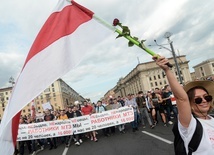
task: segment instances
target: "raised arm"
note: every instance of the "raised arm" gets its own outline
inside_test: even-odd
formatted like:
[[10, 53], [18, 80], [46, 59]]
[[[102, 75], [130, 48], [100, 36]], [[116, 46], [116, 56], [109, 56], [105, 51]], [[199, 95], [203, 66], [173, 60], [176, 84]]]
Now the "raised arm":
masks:
[[191, 109], [188, 97], [186, 93], [182, 87], [178, 82], [176, 78], [173, 73], [172, 73], [170, 69], [166, 64], [168, 63], [168, 59], [167, 59], [164, 57], [153, 57], [153, 60], [155, 60], [157, 65], [164, 70], [170, 86], [173, 93], [176, 99], [176, 102], [178, 110], [179, 116], [178, 118], [180, 122], [184, 127], [188, 127], [191, 119]]

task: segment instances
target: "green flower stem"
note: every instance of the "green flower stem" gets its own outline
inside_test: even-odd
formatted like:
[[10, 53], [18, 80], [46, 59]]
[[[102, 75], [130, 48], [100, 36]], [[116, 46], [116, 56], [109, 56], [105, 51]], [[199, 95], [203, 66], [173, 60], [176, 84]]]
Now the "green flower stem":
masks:
[[147, 52], [149, 54], [153, 56], [158, 54], [156, 54], [156, 53], [149, 49], [150, 48], [144, 47], [146, 46], [142, 44], [138, 41], [137, 41], [130, 36], [128, 35], [124, 35], [121, 33], [123, 32], [118, 29], [115, 29], [115, 33], [116, 32], [121, 35], [123, 35], [123, 37], [124, 37], [136, 45], [140, 48]]
[[[147, 52], [149, 54], [153, 56], [157, 54], [156, 53], [146, 47], [144, 46], [146, 45], [142, 44], [138, 41], [137, 41], [130, 36], [126, 35], [124, 35], [121, 33], [123, 32], [118, 29], [114, 27], [105, 21], [94, 14], [93, 17], [93, 18], [103, 25], [111, 30], [115, 31], [116, 32], [124, 37], [136, 45], [140, 48]], [[120, 26], [122, 29], [122, 27], [121, 23], [120, 25], [117, 26]]]

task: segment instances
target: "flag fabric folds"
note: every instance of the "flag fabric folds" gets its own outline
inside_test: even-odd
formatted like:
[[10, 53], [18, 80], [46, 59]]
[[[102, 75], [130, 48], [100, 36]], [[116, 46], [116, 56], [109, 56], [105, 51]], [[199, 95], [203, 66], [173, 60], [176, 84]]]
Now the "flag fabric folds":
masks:
[[[104, 39], [109, 32], [108, 28], [103, 31], [103, 25], [93, 20], [93, 12], [75, 2], [70, 2], [66, 0], [59, 0], [58, 4], [41, 29], [36, 38], [29, 52], [21, 72], [15, 84], [8, 104], [5, 110], [0, 129], [0, 155], [12, 155], [14, 152], [14, 147], [16, 143], [20, 115], [20, 111], [37, 96], [56, 80], [61, 77], [77, 65], [86, 53], [94, 48], [88, 48], [99, 43], [103, 39]], [[103, 32], [107, 30], [108, 32]]]

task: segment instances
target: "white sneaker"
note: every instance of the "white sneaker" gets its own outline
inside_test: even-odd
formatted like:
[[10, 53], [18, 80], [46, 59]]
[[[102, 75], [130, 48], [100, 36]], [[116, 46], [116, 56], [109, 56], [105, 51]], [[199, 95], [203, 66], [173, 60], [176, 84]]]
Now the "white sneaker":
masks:
[[82, 143], [83, 143], [82, 139], [79, 139], [79, 142]]
[[36, 151], [32, 151], [34, 152], [30, 155], [36, 155]]
[[76, 142], [75, 145], [80, 146], [80, 143], [78, 142]]
[[171, 121], [167, 122], [172, 125], [174, 123]]
[[41, 146], [40, 150], [44, 150], [44, 146], [45, 145]]

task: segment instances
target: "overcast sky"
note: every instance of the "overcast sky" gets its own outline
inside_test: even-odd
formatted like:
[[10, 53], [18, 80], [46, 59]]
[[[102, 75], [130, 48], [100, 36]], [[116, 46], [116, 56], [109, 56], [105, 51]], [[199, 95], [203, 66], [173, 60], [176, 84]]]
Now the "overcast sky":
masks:
[[[193, 71], [192, 67], [203, 61], [213, 57], [214, 41], [214, 16], [213, 11], [214, 1], [210, 0], [181, 0], [177, 1], [169, 0], [134, 0], [130, 1], [126, 0], [76, 0], [76, 2], [86, 7], [94, 12], [98, 16], [111, 24], [114, 18], [118, 18], [125, 25], [129, 26], [133, 35], [146, 40], [146, 45], [154, 44], [154, 39], [161, 44], [166, 44], [167, 40], [163, 36], [167, 31], [172, 33], [171, 40], [173, 40], [173, 44], [176, 51], [179, 50], [179, 55], [186, 55], [188, 60], [191, 72]], [[33, 42], [40, 29], [56, 5], [58, 1], [54, 0], [0, 0], [0, 89], [11, 85], [7, 82], [12, 75], [16, 80], [23, 65], [26, 57]], [[95, 102], [101, 97], [110, 89], [114, 87], [120, 78], [128, 74], [138, 63], [138, 57], [141, 63], [145, 62], [152, 61], [151, 56], [146, 53], [137, 47], [128, 47], [127, 42], [124, 38], [114, 39], [118, 34], [112, 33], [99, 43], [97, 43], [97, 47], [93, 48], [94, 50], [87, 53], [83, 58], [82, 62], [75, 68], [61, 78], [80, 94], [84, 97], [90, 98]], [[151, 49], [157, 53], [167, 57], [172, 57], [171, 52], [161, 49], [152, 45]], [[167, 44], [166, 47], [170, 48]]]

